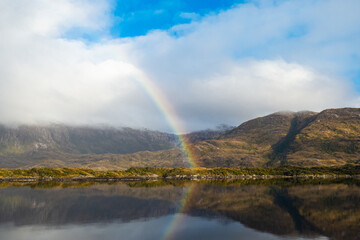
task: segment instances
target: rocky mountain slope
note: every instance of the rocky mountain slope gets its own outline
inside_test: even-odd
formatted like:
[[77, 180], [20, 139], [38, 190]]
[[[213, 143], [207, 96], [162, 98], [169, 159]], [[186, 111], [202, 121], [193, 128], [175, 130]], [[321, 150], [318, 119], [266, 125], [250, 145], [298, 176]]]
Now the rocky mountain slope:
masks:
[[193, 145], [193, 150], [197, 157], [198, 165], [210, 167], [219, 166], [274, 166], [282, 164], [286, 164], [302, 166], [331, 166], [347, 164], [360, 164], [360, 109], [356, 108], [344, 108], [342, 109], [331, 109], [325, 110], [320, 113], [308, 112], [282, 112], [276, 113], [263, 117], [254, 119], [244, 123], [228, 133], [215, 140], [206, 141]]

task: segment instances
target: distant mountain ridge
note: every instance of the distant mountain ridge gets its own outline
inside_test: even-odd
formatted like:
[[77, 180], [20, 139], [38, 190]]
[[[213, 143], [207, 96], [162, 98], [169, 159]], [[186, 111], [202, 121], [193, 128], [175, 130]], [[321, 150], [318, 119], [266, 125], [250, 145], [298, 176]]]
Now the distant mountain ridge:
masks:
[[[97, 161], [101, 159], [123, 158], [127, 154], [137, 153], [142, 156], [144, 151], [156, 151], [177, 148], [180, 144], [177, 136], [173, 134], [145, 129], [119, 128], [110, 127], [106, 126], [102, 127], [82, 126], [78, 127], [59, 124], [44, 125], [46, 126], [28, 125], [22, 125], [15, 127], [8, 127], [4, 125], [0, 125], [0, 167], [26, 167], [35, 165], [39, 162], [43, 161], [50, 162], [56, 166], [65, 166], [72, 165], [71, 160], [75, 162], [81, 161], [80, 166], [85, 162]], [[185, 135], [188, 142], [195, 142], [200, 140], [212, 139], [219, 136], [230, 128], [225, 125], [214, 130], [207, 130], [191, 133]], [[63, 161], [69, 161], [69, 163], [60, 163]]]
[[14, 128], [5, 127], [0, 125], [0, 153], [19, 153], [34, 152], [42, 150], [58, 151], [76, 154], [102, 154], [106, 153], [123, 154], [131, 153], [148, 150], [153, 151], [173, 148], [177, 146], [176, 135], [157, 131], [145, 130], [140, 130], [129, 128], [97, 127], [86, 127], [88, 126], [75, 127], [57, 124], [45, 126], [38, 126], [24, 125]]

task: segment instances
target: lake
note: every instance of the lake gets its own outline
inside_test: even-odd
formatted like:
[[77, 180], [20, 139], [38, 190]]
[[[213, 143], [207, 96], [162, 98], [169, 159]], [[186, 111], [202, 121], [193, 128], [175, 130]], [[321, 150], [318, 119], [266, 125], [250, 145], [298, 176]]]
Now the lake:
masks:
[[335, 180], [281, 180], [247, 180], [202, 182], [180, 181], [161, 181], [105, 184], [89, 183], [57, 183], [49, 182], [34, 184], [0, 183], [0, 240], [58, 240], [63, 239], [90, 240], [124, 239], [128, 240], [205, 239], [209, 240], [218, 239], [360, 239], [360, 181], [355, 179]]

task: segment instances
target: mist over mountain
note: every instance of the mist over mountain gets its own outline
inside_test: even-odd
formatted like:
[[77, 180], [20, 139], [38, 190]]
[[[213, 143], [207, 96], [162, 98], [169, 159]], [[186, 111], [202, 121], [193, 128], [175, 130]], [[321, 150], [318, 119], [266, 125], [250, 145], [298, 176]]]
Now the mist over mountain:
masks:
[[195, 143], [201, 141], [218, 138], [224, 134], [228, 133], [229, 132], [236, 127], [224, 124], [220, 124], [222, 125], [218, 125], [216, 128], [212, 129], [208, 129], [199, 131], [197, 131], [182, 135], [186, 140], [187, 142], [191, 143]]
[[176, 135], [156, 131], [146, 130], [140, 130], [129, 128], [95, 127], [88, 126], [76, 127], [64, 125], [55, 124], [46, 126], [22, 125], [15, 128], [10, 128], [0, 124], [0, 152], [10, 154], [20, 154], [44, 150], [51, 151], [58, 151], [76, 154], [101, 154], [105, 153], [124, 154], [147, 150], [152, 151], [172, 148], [177, 146]]
[[[10, 127], [0, 124], [0, 167], [19, 167], [30, 166], [42, 161], [51, 162], [55, 166], [59, 165], [55, 162], [67, 160], [70, 162], [59, 166], [82, 166], [83, 163], [76, 165], [79, 160], [79, 158], [86, 162], [96, 161], [105, 159], [122, 158], [128, 154], [147, 151], [155, 151], [179, 148], [180, 144], [178, 137], [173, 134], [145, 129], [117, 128], [106, 126], [101, 127], [89, 126], [73, 126], [58, 124], [51, 124], [47, 125], [22, 125], [14, 127]], [[221, 125], [214, 129], [210, 129], [191, 133], [183, 135], [189, 143], [216, 138], [227, 131], [233, 128], [226, 125]]]

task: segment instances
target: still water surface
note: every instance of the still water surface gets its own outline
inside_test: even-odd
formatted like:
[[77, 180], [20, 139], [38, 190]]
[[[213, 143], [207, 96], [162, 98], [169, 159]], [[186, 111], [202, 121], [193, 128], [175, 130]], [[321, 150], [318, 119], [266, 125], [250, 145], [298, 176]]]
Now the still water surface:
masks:
[[317, 181], [305, 182], [268, 181], [202, 182], [151, 182], [119, 184], [59, 184], [51, 183], [30, 185], [12, 184], [0, 184], [0, 240], [43, 240], [47, 239], [56, 240], [65, 239], [90, 240], [125, 239], [129, 240], [146, 239], [205, 239], [209, 240], [218, 239], [360, 239], [360, 182], [356, 180]]

